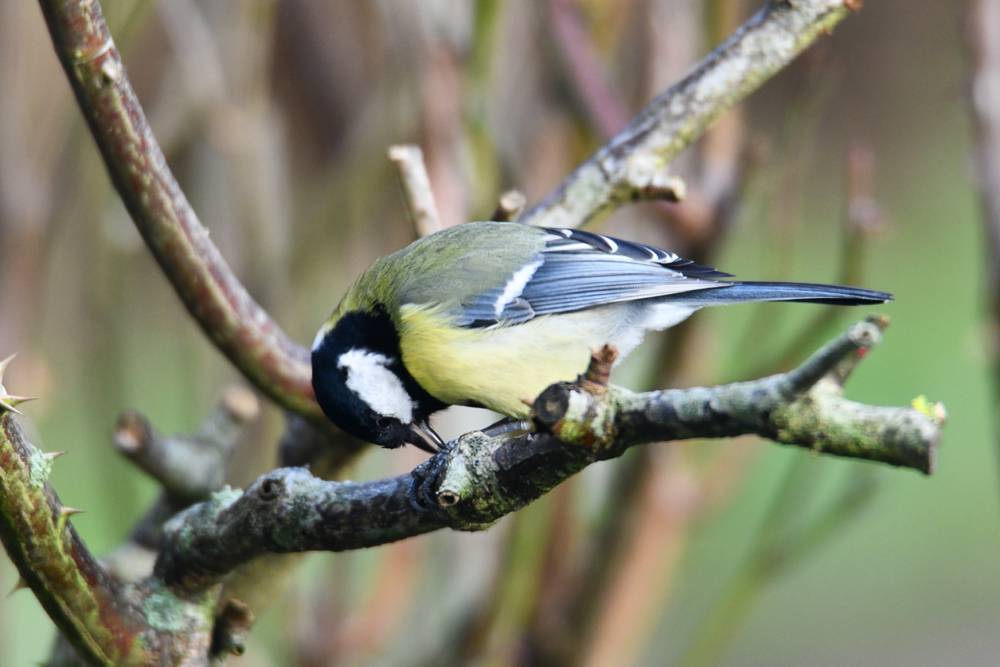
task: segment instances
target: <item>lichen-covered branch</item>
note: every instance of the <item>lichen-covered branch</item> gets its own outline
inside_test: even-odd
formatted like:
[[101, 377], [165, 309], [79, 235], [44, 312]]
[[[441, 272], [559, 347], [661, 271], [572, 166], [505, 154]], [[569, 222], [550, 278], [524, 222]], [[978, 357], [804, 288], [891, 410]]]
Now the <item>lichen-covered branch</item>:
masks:
[[[931, 473], [945, 413], [939, 404], [897, 408], [868, 406], [842, 398], [843, 383], [856, 363], [880, 341], [885, 319], [873, 318], [856, 324], [793, 371], [753, 381], [714, 387], [635, 393], [604, 384], [612, 356], [601, 357], [578, 382], [552, 385], [536, 399], [533, 412], [536, 434], [508, 438], [490, 438], [478, 432], [462, 436], [453, 447], [408, 475], [367, 483], [322, 481], [299, 467], [268, 472], [244, 492], [221, 493], [177, 516], [165, 526], [166, 543], [155, 573], [168, 584], [192, 591], [204, 590], [238, 565], [264, 554], [317, 550], [340, 551], [378, 545], [446, 527], [461, 530], [480, 530], [534, 500], [591, 463], [619, 456], [629, 447], [669, 439], [732, 437], [751, 433], [826, 454], [874, 460]], [[411, 502], [414, 483], [422, 497], [432, 503], [431, 512]]]
[[858, 360], [880, 342], [885, 319], [875, 318], [854, 325], [847, 332], [826, 345], [795, 370], [763, 379], [707, 388], [696, 388], [635, 394], [609, 388], [607, 396], [575, 390], [571, 385], [554, 385], [538, 398], [547, 413], [542, 417], [561, 441], [591, 448], [597, 460], [620, 455], [627, 447], [656, 440], [673, 440], [700, 437], [729, 437], [752, 433], [783, 444], [795, 445], [820, 453], [873, 460], [897, 466], [914, 468], [928, 474], [933, 471], [944, 412], [940, 404], [898, 408], [866, 405], [843, 399], [843, 384]]
[[248, 293], [229, 268], [196, 215], [170, 171], [126, 75], [121, 58], [104, 21], [98, 1], [39, 0], [54, 46], [117, 190], [137, 228], [188, 310], [212, 341], [246, 377], [277, 404], [308, 417], [317, 424], [328, 425], [313, 397], [309, 352], [288, 337]]
[[689, 75], [653, 101], [620, 133], [575, 170], [556, 190], [526, 213], [521, 221], [542, 226], [577, 227], [622, 204], [643, 199], [679, 200], [685, 195], [681, 180], [667, 176], [666, 167], [682, 150], [693, 142], [723, 113], [752, 92], [791, 61], [821, 35], [830, 32], [858, 3], [847, 0], [771, 0], [753, 17], [697, 65]]

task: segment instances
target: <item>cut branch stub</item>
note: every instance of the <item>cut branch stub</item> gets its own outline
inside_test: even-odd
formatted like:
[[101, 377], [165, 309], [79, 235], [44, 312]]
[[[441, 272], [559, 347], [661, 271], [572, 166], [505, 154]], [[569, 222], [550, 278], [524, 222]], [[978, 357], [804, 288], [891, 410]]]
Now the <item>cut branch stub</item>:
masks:
[[592, 352], [588, 368], [580, 382], [593, 391], [600, 391], [607, 388], [614, 363], [618, 356], [617, 348], [609, 345], [605, 345], [600, 349]]
[[566, 414], [569, 404], [570, 393], [573, 386], [569, 383], [556, 383], [546, 388], [532, 404], [531, 420], [539, 430], [550, 431], [557, 429], [559, 424]]
[[527, 201], [525, 195], [517, 190], [509, 190], [501, 195], [498, 201], [498, 205], [490, 218], [492, 221], [505, 222], [517, 221], [520, 216], [523, 212]]
[[120, 417], [115, 429], [113, 440], [119, 451], [161, 484], [174, 506], [178, 509], [208, 498], [210, 494], [222, 487], [227, 469], [236, 444], [247, 423], [256, 417], [259, 411], [259, 403], [252, 392], [242, 387], [232, 387], [226, 391], [223, 398], [203, 422], [195, 434], [165, 436], [155, 429], [144, 416], [135, 411], [127, 411]]

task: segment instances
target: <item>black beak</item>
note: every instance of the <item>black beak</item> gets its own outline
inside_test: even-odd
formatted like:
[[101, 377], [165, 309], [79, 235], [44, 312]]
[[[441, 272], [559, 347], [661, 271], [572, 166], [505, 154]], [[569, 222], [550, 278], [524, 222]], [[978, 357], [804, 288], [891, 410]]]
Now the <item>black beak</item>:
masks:
[[413, 423], [406, 426], [407, 432], [404, 438], [407, 442], [430, 454], [437, 454], [443, 448], [445, 444], [438, 434], [425, 422], [423, 423]]

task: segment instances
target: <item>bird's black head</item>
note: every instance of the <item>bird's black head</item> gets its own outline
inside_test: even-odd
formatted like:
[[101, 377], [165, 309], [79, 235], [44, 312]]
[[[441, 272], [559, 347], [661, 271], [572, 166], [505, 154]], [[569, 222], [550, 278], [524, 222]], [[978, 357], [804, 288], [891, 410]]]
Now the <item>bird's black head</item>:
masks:
[[383, 310], [372, 313], [352, 312], [342, 316], [331, 330], [318, 335], [312, 351], [313, 385], [318, 403], [328, 418], [345, 431], [358, 438], [389, 448], [397, 448], [408, 442], [433, 453], [441, 439], [426, 425], [429, 415], [448, 406], [427, 393], [408, 372], [402, 362], [398, 335], [390, 318]]

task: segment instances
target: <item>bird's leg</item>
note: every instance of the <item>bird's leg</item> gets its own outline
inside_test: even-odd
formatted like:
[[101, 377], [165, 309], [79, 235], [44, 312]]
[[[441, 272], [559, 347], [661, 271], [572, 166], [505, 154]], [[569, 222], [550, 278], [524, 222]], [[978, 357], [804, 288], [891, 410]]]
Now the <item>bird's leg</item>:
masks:
[[489, 437], [496, 437], [517, 431], [526, 432], [530, 432], [531, 428], [530, 423], [526, 420], [519, 420], [505, 416], [504, 418], [489, 426], [481, 430], [483, 434]]

